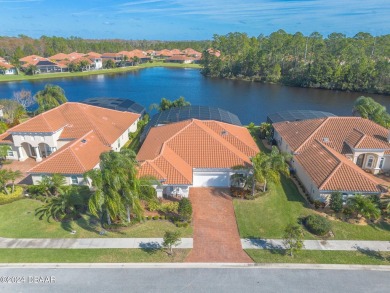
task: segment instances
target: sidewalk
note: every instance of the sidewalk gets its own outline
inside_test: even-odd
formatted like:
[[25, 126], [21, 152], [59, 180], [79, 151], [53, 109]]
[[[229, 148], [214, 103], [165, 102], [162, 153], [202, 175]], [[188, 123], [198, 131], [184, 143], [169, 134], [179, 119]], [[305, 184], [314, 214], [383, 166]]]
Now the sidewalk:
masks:
[[[346, 251], [365, 250], [384, 251], [390, 252], [390, 241], [371, 241], [349, 240], [304, 240], [304, 250], [341, 250]], [[284, 249], [283, 241], [280, 239], [241, 239], [241, 242], [243, 249]]]
[[[152, 249], [157, 249], [162, 247], [161, 243], [163, 242], [163, 238], [71, 238], [49, 239], [44, 239], [22, 238], [18, 239], [6, 238], [0, 238], [0, 248], [41, 248], [86, 249], [115, 248], [129, 248]], [[181, 243], [175, 248], [192, 248], [193, 244], [193, 238], [182, 238]]]
[[[56, 239], [34, 238], [21, 238], [17, 239], [11, 238], [0, 238], [0, 248], [39, 248], [76, 249], [125, 248], [152, 249], [156, 249], [161, 248], [162, 238], [62, 238]], [[342, 250], [346, 251], [367, 250], [381, 251], [390, 252], [390, 241], [370, 241], [348, 240], [304, 240], [305, 250]], [[241, 244], [243, 249], [283, 249], [284, 245], [281, 239], [241, 239]], [[188, 249], [193, 248], [193, 238], [182, 238], [181, 243], [176, 248]]]

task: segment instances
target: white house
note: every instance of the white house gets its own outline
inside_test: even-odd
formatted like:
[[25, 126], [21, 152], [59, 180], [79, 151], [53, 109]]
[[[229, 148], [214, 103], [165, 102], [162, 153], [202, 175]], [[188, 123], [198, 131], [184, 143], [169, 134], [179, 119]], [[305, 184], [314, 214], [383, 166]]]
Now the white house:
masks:
[[17, 74], [17, 72], [16, 68], [12, 65], [8, 63], [0, 61], [0, 74], [8, 75], [12, 75]]
[[135, 113], [125, 112], [78, 103], [68, 102], [54, 109], [48, 111], [10, 129], [0, 136], [0, 144], [10, 144], [11, 148], [6, 159], [23, 161], [32, 157], [38, 164], [28, 171], [32, 176], [34, 184], [44, 176], [56, 173], [64, 174], [69, 184], [83, 184], [83, 173], [99, 166], [99, 157], [102, 152], [111, 150], [118, 151], [128, 140], [128, 133], [136, 131], [140, 115]]

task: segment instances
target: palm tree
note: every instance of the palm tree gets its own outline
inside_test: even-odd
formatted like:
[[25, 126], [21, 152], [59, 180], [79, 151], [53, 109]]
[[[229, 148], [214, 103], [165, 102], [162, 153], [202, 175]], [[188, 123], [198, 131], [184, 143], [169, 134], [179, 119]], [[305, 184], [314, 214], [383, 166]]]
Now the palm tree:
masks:
[[12, 149], [11, 148], [9, 145], [0, 145], [0, 159], [4, 160], [8, 154], [8, 151]]
[[62, 192], [64, 187], [66, 183], [66, 180], [64, 176], [60, 174], [54, 174], [51, 176], [44, 176], [41, 181], [38, 181], [38, 185], [41, 186], [42, 190], [45, 190], [45, 195], [48, 196], [57, 196]]
[[380, 210], [374, 202], [367, 197], [360, 194], [356, 194], [356, 195], [347, 199], [347, 205], [354, 211], [359, 215], [361, 215], [365, 218], [368, 219], [372, 218], [377, 219], [380, 217]]
[[2, 187], [4, 191], [8, 196], [9, 192], [7, 188], [7, 184], [10, 180], [10, 170], [4, 169], [0, 169], [0, 184]]
[[82, 205], [82, 201], [81, 197], [74, 193], [71, 188], [67, 188], [65, 191], [61, 191], [60, 195], [57, 197], [53, 197], [49, 199], [45, 205], [37, 209], [35, 215], [41, 215], [40, 218], [44, 217], [45, 215], [48, 219], [52, 218], [57, 221], [61, 220], [65, 216], [70, 216], [73, 218], [79, 214], [77, 207]]
[[255, 185], [256, 181], [264, 183], [263, 191], [267, 190], [266, 189], [267, 182], [277, 182], [280, 178], [280, 174], [285, 174], [283, 175], [289, 176], [289, 167], [286, 161], [292, 156], [285, 153], [281, 153], [276, 146], [273, 146], [270, 154], [263, 152], [259, 153], [254, 157], [252, 158], [253, 170], [253, 190]]
[[388, 127], [390, 122], [390, 115], [386, 111], [386, 107], [378, 103], [370, 97], [366, 97], [362, 96], [358, 97], [354, 104], [352, 112], [353, 115], [359, 114], [363, 118], [365, 118], [373, 121], [380, 125], [385, 126], [383, 127]]
[[92, 185], [94, 192], [89, 201], [89, 208], [91, 213], [96, 216], [101, 215], [101, 219], [103, 224], [103, 214], [105, 213], [107, 217], [107, 222], [110, 224], [113, 219], [122, 219], [126, 218], [128, 223], [131, 221], [130, 217], [131, 211], [138, 219], [142, 219], [143, 210], [140, 203], [140, 198], [141, 186], [151, 186], [152, 182], [151, 178], [145, 178], [139, 179], [137, 175], [137, 163], [135, 159], [135, 153], [128, 149], [123, 149], [119, 152], [109, 152], [103, 153], [100, 157], [100, 170], [92, 170], [85, 173], [84, 177], [88, 179], [92, 180]]
[[65, 94], [64, 90], [60, 87], [55, 85], [47, 84], [44, 89], [36, 93], [35, 97], [39, 107], [37, 111], [40, 113], [49, 110], [58, 106], [68, 101], [65, 95]]
[[12, 194], [14, 191], [15, 183], [16, 179], [20, 178], [23, 175], [21, 171], [17, 170], [14, 171], [10, 170], [9, 171], [9, 178], [12, 183]]

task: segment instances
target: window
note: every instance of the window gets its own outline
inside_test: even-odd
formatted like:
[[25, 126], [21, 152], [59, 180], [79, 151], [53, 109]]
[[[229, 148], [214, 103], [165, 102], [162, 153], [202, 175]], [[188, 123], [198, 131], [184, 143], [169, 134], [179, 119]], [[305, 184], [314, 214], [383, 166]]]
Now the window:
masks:
[[372, 168], [373, 162], [374, 161], [374, 157], [371, 155], [369, 155], [366, 164], [367, 169], [368, 168]]
[[381, 170], [383, 167], [385, 158], [383, 156], [380, 160], [379, 167]]
[[15, 156], [14, 155], [12, 150], [7, 150], [7, 156], [11, 157]]
[[78, 180], [77, 176], [71, 176], [71, 180], [72, 184], [78, 184]]

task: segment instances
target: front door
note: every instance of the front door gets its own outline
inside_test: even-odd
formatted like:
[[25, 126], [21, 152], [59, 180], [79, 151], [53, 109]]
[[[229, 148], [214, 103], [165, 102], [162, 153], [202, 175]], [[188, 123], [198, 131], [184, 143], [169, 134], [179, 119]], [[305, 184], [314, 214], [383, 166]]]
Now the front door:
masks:
[[364, 154], [360, 154], [362, 155], [359, 155], [357, 159], [356, 164], [357, 165], [362, 168], [363, 166], [364, 159], [365, 155]]

